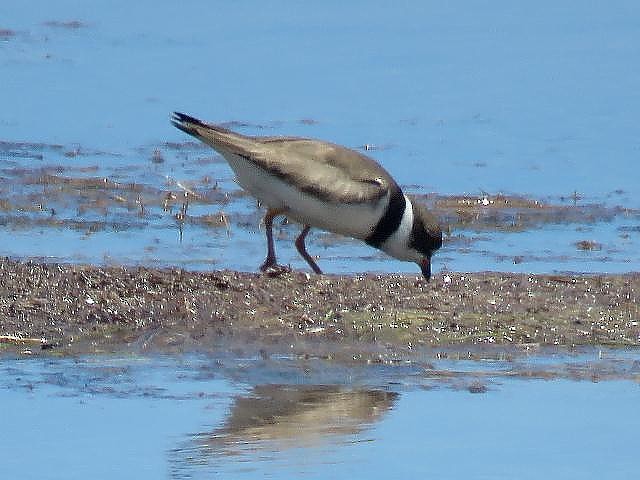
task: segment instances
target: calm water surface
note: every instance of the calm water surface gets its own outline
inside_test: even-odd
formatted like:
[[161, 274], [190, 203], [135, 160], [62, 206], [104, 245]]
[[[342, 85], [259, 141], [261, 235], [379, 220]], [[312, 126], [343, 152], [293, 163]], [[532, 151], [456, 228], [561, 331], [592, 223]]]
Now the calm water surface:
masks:
[[3, 359], [0, 363], [0, 401], [5, 412], [0, 447], [0, 458], [6, 478], [230, 478], [386, 478], [419, 474], [429, 478], [633, 478], [637, 469], [637, 445], [640, 360], [638, 353], [616, 351], [534, 357], [505, 360], [487, 359], [483, 361], [443, 360], [415, 361], [386, 366], [346, 366], [320, 360], [214, 358], [206, 356], [160, 357], [83, 357], [72, 359]]

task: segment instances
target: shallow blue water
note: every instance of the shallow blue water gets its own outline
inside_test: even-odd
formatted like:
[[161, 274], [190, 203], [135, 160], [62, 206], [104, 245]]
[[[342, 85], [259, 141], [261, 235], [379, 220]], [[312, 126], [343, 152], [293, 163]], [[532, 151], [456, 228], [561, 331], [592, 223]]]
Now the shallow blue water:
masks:
[[[148, 169], [150, 152], [167, 141], [180, 142], [186, 138], [167, 122], [171, 110], [185, 111], [212, 121], [237, 121], [249, 124], [241, 130], [254, 134], [290, 134], [322, 138], [357, 148], [367, 143], [380, 148], [369, 152], [414, 192], [451, 194], [516, 193], [543, 199], [579, 194], [585, 202], [640, 208], [640, 171], [637, 166], [640, 140], [640, 29], [634, 19], [640, 14], [640, 6], [633, 0], [609, 3], [544, 1], [526, 5], [505, 1], [439, 2], [328, 2], [294, 5], [289, 2], [216, 2], [196, 0], [187, 3], [62, 0], [55, 2], [4, 1], [0, 7], [0, 28], [13, 32], [0, 36], [0, 140], [50, 143], [117, 155], [91, 155], [62, 161], [75, 166], [98, 165], [96, 174], [159, 186], [167, 176], [187, 183], [201, 178], [203, 170], [223, 182], [230, 182], [230, 171], [195, 167], [175, 168], [174, 153], [164, 151], [168, 164]], [[446, 245], [436, 266], [459, 270], [592, 271], [631, 271], [639, 266], [638, 216], [594, 223], [585, 234], [582, 225], [560, 225], [492, 240], [487, 257], [476, 247], [466, 254]], [[174, 225], [166, 222], [155, 232], [135, 232], [127, 236], [97, 235], [87, 242], [81, 234], [29, 230], [17, 245], [3, 247], [2, 255], [43, 257], [71, 261], [178, 264], [193, 268], [224, 267], [254, 270], [263, 255], [263, 239], [254, 233], [239, 232], [231, 244], [221, 236], [191, 228], [185, 244], [177, 243]], [[344, 243], [334, 252], [316, 252], [329, 258], [340, 256], [348, 260], [323, 264], [328, 272], [379, 271], [415, 271], [414, 267], [384, 258], [371, 260], [372, 250]], [[574, 238], [606, 241], [605, 252], [575, 253]], [[283, 262], [297, 264], [292, 246], [281, 246]], [[504, 255], [532, 258], [522, 266], [499, 260]], [[166, 256], [144, 254], [153, 241]], [[46, 151], [40, 164], [61, 160]], [[15, 167], [15, 158], [0, 158], [2, 165]], [[3, 246], [14, 235], [3, 231]], [[198, 248], [194, 252], [188, 240], [193, 238]], [[632, 229], [623, 236], [618, 227]]]
[[430, 360], [383, 366], [348, 366], [312, 359], [302, 363], [282, 357], [269, 360], [228, 358], [189, 355], [181, 357], [82, 357], [71, 359], [0, 360], [0, 401], [5, 412], [0, 440], [0, 460], [7, 478], [111, 478], [116, 477], [157, 478], [327, 478], [385, 478], [420, 474], [436, 478], [634, 478], [639, 420], [636, 412], [640, 396], [637, 352], [615, 352], [577, 354], [481, 361]]

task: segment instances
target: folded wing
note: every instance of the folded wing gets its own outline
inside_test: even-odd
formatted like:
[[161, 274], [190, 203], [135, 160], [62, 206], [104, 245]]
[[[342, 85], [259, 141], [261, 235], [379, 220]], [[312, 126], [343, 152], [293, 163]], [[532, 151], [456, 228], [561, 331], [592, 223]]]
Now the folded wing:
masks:
[[397, 186], [388, 173], [372, 159], [355, 151], [331, 143], [296, 137], [252, 137], [239, 134], [219, 126], [205, 123], [193, 117], [175, 112], [172, 122], [176, 127], [208, 144], [224, 156], [231, 154], [242, 157], [270, 174], [296, 185], [302, 191], [327, 201], [355, 204], [359, 203], [378, 202]]

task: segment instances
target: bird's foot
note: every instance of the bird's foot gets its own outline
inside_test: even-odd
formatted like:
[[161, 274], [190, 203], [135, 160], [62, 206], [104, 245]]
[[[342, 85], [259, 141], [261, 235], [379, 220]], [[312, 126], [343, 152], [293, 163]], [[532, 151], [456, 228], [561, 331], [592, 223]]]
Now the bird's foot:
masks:
[[282, 275], [282, 274], [291, 272], [291, 268], [286, 266], [278, 265], [275, 256], [268, 256], [264, 262], [260, 267], [260, 271], [264, 273], [269, 276], [274, 277]]
[[259, 268], [261, 272], [265, 272], [268, 269], [272, 267], [277, 265], [276, 257], [273, 255], [269, 254], [266, 258], [265, 260]]
[[279, 265], [274, 263], [266, 266], [265, 265], [261, 266], [260, 270], [266, 275], [270, 277], [278, 277], [285, 274], [293, 272], [289, 266]]

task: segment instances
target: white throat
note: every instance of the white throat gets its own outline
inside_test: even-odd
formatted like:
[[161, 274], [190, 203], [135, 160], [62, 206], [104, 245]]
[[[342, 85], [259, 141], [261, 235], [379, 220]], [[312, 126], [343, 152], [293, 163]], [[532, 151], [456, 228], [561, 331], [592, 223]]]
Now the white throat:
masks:
[[421, 257], [417, 251], [409, 246], [414, 218], [411, 200], [404, 194], [405, 202], [405, 209], [400, 224], [397, 229], [380, 247], [384, 251], [397, 259], [416, 262], [420, 261]]

